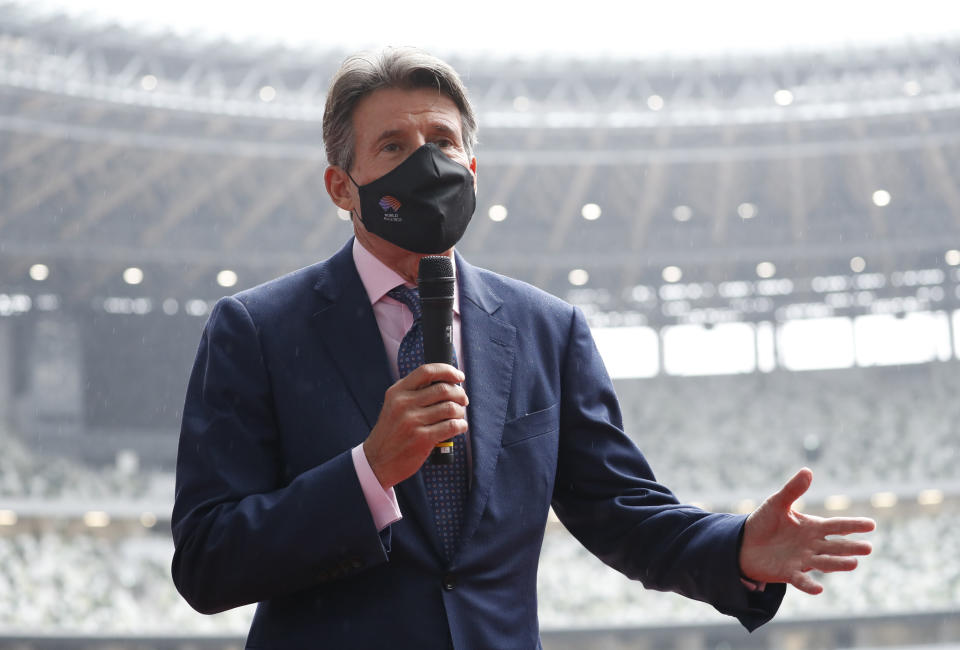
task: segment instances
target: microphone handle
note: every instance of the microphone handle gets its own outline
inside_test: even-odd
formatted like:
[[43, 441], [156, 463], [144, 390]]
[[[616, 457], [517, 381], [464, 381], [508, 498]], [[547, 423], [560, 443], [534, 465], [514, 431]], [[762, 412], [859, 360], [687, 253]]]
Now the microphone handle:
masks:
[[[443, 363], [454, 365], [454, 353], [452, 320], [452, 298], [427, 298], [421, 300], [422, 310], [421, 324], [423, 333], [424, 351], [424, 359], [426, 363]], [[430, 462], [434, 464], [452, 464], [454, 447], [453, 439], [436, 444], [430, 455]]]
[[454, 365], [454, 351], [452, 325], [452, 299], [423, 299], [422, 304], [422, 315], [421, 322], [423, 330], [424, 354], [425, 363], [444, 363]]

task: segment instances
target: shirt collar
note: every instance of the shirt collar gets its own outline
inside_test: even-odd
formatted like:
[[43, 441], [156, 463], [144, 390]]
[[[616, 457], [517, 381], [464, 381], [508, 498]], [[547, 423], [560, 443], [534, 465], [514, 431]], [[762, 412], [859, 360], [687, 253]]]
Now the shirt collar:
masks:
[[[407, 284], [404, 278], [386, 265], [364, 247], [355, 237], [352, 247], [353, 259], [359, 275], [372, 306], [386, 296], [387, 292], [401, 284]], [[459, 315], [459, 287], [455, 283], [453, 311]], [[456, 274], [455, 263], [453, 272]]]

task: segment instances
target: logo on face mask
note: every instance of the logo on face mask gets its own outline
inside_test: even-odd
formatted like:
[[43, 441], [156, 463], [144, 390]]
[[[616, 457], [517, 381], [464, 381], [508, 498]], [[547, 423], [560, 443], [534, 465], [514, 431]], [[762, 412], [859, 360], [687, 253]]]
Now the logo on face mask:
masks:
[[402, 204], [398, 199], [390, 195], [386, 195], [381, 198], [378, 203], [384, 213], [384, 219], [388, 221], [399, 222], [403, 219], [398, 215], [398, 211]]

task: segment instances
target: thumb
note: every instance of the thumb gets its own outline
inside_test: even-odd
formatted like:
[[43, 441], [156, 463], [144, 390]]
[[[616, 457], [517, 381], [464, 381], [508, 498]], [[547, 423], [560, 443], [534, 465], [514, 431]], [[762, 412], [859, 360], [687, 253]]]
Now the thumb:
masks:
[[802, 468], [774, 495], [770, 499], [778, 508], [786, 511], [790, 509], [795, 501], [801, 497], [809, 488], [812, 482], [813, 474], [809, 468]]

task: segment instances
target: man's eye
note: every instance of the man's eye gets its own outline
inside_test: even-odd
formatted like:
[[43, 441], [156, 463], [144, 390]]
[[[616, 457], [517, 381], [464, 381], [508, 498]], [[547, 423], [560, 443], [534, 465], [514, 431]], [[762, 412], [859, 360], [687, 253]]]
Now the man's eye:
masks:
[[454, 144], [451, 140], [447, 139], [441, 139], [434, 142], [439, 148], [445, 148], [454, 146]]
[[383, 151], [388, 152], [394, 152], [399, 151], [399, 145], [395, 143], [386, 143], [382, 148]]

